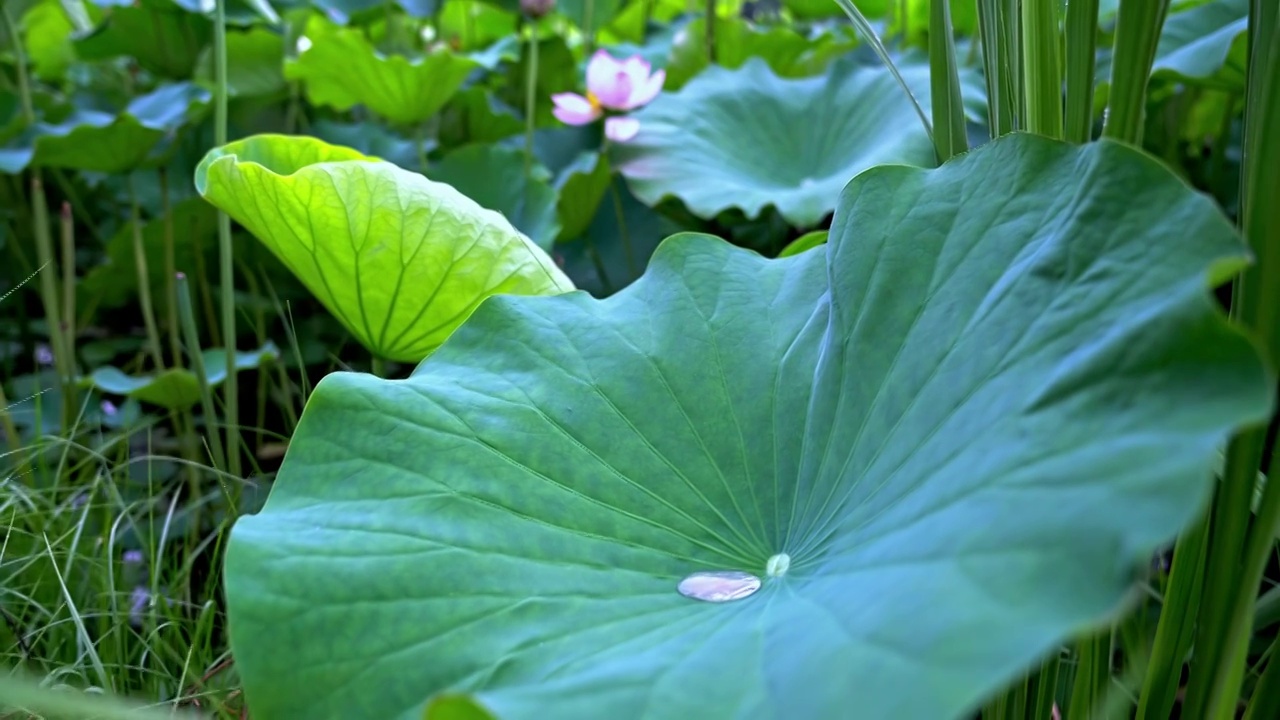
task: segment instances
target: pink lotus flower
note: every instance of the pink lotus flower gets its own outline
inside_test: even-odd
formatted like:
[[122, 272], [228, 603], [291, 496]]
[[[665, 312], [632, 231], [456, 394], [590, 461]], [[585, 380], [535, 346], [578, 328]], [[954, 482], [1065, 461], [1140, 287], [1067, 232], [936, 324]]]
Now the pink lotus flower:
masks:
[[[599, 119], [607, 111], [624, 112], [636, 109], [652, 101], [660, 92], [665, 81], [665, 70], [659, 70], [651, 74], [651, 65], [638, 54], [620, 61], [601, 48], [593, 55], [588, 65], [586, 82], [587, 92], [585, 96], [574, 93], [559, 93], [551, 96], [555, 105], [553, 112], [558, 119], [570, 125], [584, 125]], [[627, 142], [638, 133], [641, 124], [635, 118], [611, 116], [605, 120], [605, 136], [613, 142]]]

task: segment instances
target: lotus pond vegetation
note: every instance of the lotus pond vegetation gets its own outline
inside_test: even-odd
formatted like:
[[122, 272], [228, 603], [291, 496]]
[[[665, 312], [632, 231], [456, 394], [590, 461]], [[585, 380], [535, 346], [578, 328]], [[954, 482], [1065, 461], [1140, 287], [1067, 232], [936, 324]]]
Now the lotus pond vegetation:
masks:
[[0, 718], [187, 718], [275, 720], [767, 719], [972, 720], [1275, 720], [1280, 714], [1280, 486], [1274, 485], [1280, 331], [1280, 4], [1263, 0], [2, 0], [0, 25]]

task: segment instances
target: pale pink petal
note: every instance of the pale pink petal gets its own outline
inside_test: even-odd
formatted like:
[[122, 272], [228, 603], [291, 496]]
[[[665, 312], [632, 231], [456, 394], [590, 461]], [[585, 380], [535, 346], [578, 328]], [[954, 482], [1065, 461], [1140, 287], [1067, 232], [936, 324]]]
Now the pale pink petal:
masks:
[[584, 97], [573, 93], [560, 93], [551, 95], [554, 104], [553, 113], [561, 121], [571, 125], [581, 125], [589, 123], [599, 118], [601, 114], [601, 110]]
[[622, 63], [622, 69], [627, 75], [630, 81], [633, 94], [645, 86], [649, 79], [651, 68], [649, 62], [639, 55], [633, 55]]
[[630, 109], [635, 109], [651, 102], [660, 92], [663, 86], [665, 79], [665, 70], [659, 70], [649, 78], [645, 84], [634, 90], [630, 99]]
[[611, 117], [606, 120], [605, 125], [605, 135], [611, 142], [623, 143], [627, 142], [636, 136], [640, 128], [640, 123], [638, 119], [627, 117]]
[[600, 105], [613, 110], [628, 110], [628, 103], [633, 91], [633, 86], [630, 78], [625, 71], [619, 69], [607, 84], [588, 88]]
[[622, 70], [622, 65], [604, 49], [599, 49], [593, 55], [588, 64], [586, 74], [586, 87], [589, 92], [595, 94], [598, 98], [601, 94], [601, 90], [610, 88], [615, 82], [616, 75]]

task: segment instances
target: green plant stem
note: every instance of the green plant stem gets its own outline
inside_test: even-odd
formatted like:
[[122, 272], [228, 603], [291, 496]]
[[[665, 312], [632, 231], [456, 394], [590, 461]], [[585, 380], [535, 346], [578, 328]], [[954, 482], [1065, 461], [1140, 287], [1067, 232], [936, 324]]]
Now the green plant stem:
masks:
[[611, 175], [609, 185], [618, 225], [619, 235], [623, 245], [629, 273], [632, 278], [639, 276], [639, 267], [636, 261], [633, 247], [626, 222], [622, 198], [617, 186], [616, 176]]
[[9, 38], [11, 51], [14, 55], [19, 93], [20, 105], [25, 124], [29, 126], [35, 122], [35, 116], [30, 89], [30, 84], [26, 66], [26, 59], [24, 45], [10, 11], [7, 3], [0, 3], [0, 18], [4, 21]]
[[[235, 364], [236, 341], [235, 290], [233, 251], [229, 216], [220, 210], [217, 214], [220, 264], [222, 334], [226, 353], [226, 376], [223, 382], [227, 467], [229, 473], [238, 477], [241, 473], [240, 455], [238, 381]], [[227, 144], [228, 106], [226, 28], [226, 0], [216, 0], [214, 33], [215, 73], [215, 145], [220, 146]]]
[[138, 282], [139, 300], [143, 320], [148, 340], [148, 349], [152, 357], [155, 368], [160, 372], [165, 369], [158, 327], [155, 317], [151, 293], [149, 268], [146, 256], [139, 205], [135, 190], [133, 175], [131, 173], [127, 179], [130, 204], [130, 217], [134, 255]]
[[47, 327], [47, 335], [54, 358], [54, 365], [62, 390], [61, 423], [65, 430], [72, 419], [73, 381], [74, 369], [68, 348], [64, 344], [65, 333], [59, 306], [60, 296], [58, 285], [58, 263], [54, 256], [47, 202], [41, 179], [37, 170], [31, 180], [32, 211], [38, 260], [41, 266], [40, 279], [41, 296]]
[[585, 53], [588, 57], [592, 54], [595, 48], [595, 30], [593, 25], [594, 19], [594, 0], [585, 0], [583, 10], [583, 25], [582, 30], [584, 38]]
[[1108, 104], [1102, 135], [1136, 145], [1141, 142], [1143, 117], [1146, 103], [1146, 90], [1159, 38], [1168, 9], [1169, 0], [1121, 0], [1116, 25], [1113, 61]]
[[179, 273], [174, 277], [180, 319], [192, 370], [198, 381], [200, 392], [200, 400], [205, 421], [210, 450], [215, 467], [221, 470], [226, 470], [226, 457], [220, 435], [217, 429], [217, 418], [212, 391], [207, 381], [207, 372], [203, 362], [197, 329], [192, 308], [191, 295], [186, 275]]
[[1005, 26], [1007, 20], [1005, 16], [1006, 6], [1002, 0], [978, 0], [978, 15], [984, 66], [984, 72], [988, 95], [988, 120], [989, 132], [992, 139], [1015, 130], [1015, 112], [1014, 93], [1022, 82], [1013, 74], [1012, 52]]
[[705, 42], [707, 50], [707, 56], [709, 64], [715, 64], [717, 59], [715, 30], [717, 5], [715, 0], [706, 0], [704, 18]]
[[536, 19], [528, 18], [524, 21], [527, 23], [529, 33], [527, 70], [525, 80], [525, 164], [524, 169], [526, 191], [531, 184], [534, 159], [534, 138], [536, 122], [539, 39], [538, 34], [538, 23]]
[[1025, 67], [1024, 86], [1027, 106], [1027, 129], [1031, 132], [1057, 139], [1063, 138], [1063, 116], [1061, 90], [1062, 79], [1059, 64], [1058, 4], [1053, 0], [1022, 0], [1023, 62]]
[[1066, 56], [1065, 72], [1066, 92], [1065, 136], [1070, 142], [1083, 143], [1089, 141], [1092, 135], [1095, 62], [1099, 0], [1074, 0], [1067, 5], [1065, 48]]
[[1268, 653], [1269, 658], [1265, 669], [1259, 679], [1249, 703], [1243, 720], [1269, 720], [1280, 717], [1280, 637], [1272, 643]]
[[836, 0], [864, 41], [868, 43], [893, 76], [908, 98], [916, 112], [932, 143], [934, 131], [930, 120], [897, 68], [883, 43], [877, 35], [872, 25], [851, 0]]
[[1052, 709], [1056, 703], [1056, 692], [1061, 660], [1061, 651], [1055, 650], [1042, 664], [1035, 683], [1035, 701], [1032, 717], [1038, 720], [1052, 717]]
[[24, 447], [15, 424], [9, 411], [10, 405], [3, 388], [3, 383], [0, 383], [0, 427], [4, 432], [8, 450], [6, 455], [14, 458], [15, 475], [29, 479], [29, 469], [24, 456]]
[[[1171, 715], [1181, 678], [1181, 671], [1193, 640], [1197, 613], [1203, 588], [1208, 532], [1207, 522], [1202, 518], [1177, 540], [1173, 555], [1148, 667], [1139, 698], [1136, 720], [1165, 720]], [[1204, 514], [1204, 519], [1212, 515], [1211, 506]]]
[[1068, 720], [1092, 720], [1095, 716], [1095, 712], [1104, 696], [1107, 682], [1110, 674], [1111, 648], [1110, 630], [1108, 629], [1094, 635], [1083, 638], [1077, 644], [1078, 663], [1067, 713]]
[[[71, 419], [73, 398], [72, 385], [74, 362], [64, 341], [66, 336], [59, 310], [58, 265], [54, 256], [47, 202], [39, 170], [34, 170], [31, 178], [30, 193], [33, 225], [41, 276], [41, 296], [55, 368], [63, 389], [61, 413], [62, 427], [66, 428]], [[0, 3], [0, 16], [6, 27], [15, 61], [20, 103], [24, 125], [29, 127], [36, 122], [23, 43], [7, 4]]]
[[64, 337], [64, 346], [69, 356], [74, 359], [77, 333], [76, 308], [76, 269], [75, 246], [75, 227], [70, 205], [66, 201], [61, 206], [60, 221], [62, 281], [63, 298], [62, 303], [62, 326]]
[[386, 377], [386, 364], [384, 359], [375, 354], [371, 356], [371, 374], [382, 379]]
[[167, 169], [162, 167], [159, 171], [159, 177], [163, 231], [166, 304], [166, 322], [169, 340], [172, 366], [179, 369], [184, 366], [181, 350], [181, 329], [179, 318], [176, 279], [177, 274], [176, 263], [175, 235], [170, 201]]
[[[1280, 205], [1274, 200], [1280, 196], [1280, 135], [1274, 131], [1280, 121], [1280, 25], [1274, 3], [1264, 9], [1262, 0], [1254, 0], [1250, 41], [1253, 45], [1245, 123], [1245, 155], [1240, 224], [1256, 260], [1245, 271], [1235, 287], [1233, 306], [1241, 323], [1258, 336], [1273, 368], [1280, 359]], [[1222, 594], [1218, 620], [1221, 630], [1212, 660], [1213, 681], [1199, 687], [1207, 689], [1206, 718], [1233, 718], [1244, 674], [1253, 616], [1253, 606], [1280, 521], [1280, 483], [1268, 482], [1244, 543], [1244, 558], [1233, 593]], [[1239, 533], [1248, 527], [1251, 493], [1258, 462], [1265, 452], [1266, 428], [1261, 426], [1242, 432], [1236, 474], [1228, 474], [1226, 481], [1236, 482], [1235, 492], [1246, 496], [1243, 510], [1237, 508]], [[1273, 453], [1268, 477], [1274, 479], [1277, 464]]]
[[933, 140], [939, 164], [968, 149], [964, 113], [950, 11], [950, 0], [930, 0], [929, 52], [931, 84]]

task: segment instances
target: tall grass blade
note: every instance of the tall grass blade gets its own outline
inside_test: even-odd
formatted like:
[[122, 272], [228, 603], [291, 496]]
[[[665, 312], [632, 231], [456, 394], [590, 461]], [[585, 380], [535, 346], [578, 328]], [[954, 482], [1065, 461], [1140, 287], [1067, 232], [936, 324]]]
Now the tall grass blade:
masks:
[[1196, 616], [1200, 605], [1208, 546], [1207, 540], [1208, 528], [1206, 522], [1198, 522], [1178, 539], [1175, 547], [1148, 668], [1140, 695], [1136, 720], [1165, 720], [1171, 716], [1180, 682], [1182, 669], [1193, 640]]
[[[224, 424], [226, 435], [227, 470], [236, 477], [241, 475], [239, 423], [238, 381], [235, 363], [236, 343], [236, 329], [234, 259], [229, 216], [220, 210], [217, 214], [221, 292], [221, 320], [226, 359], [226, 376], [223, 382], [224, 398]], [[214, 35], [215, 67], [215, 145], [220, 146], [227, 144], [228, 106], [228, 88], [226, 30], [226, 0], [216, 0]]]
[[1006, 27], [1006, 5], [1004, 0], [978, 0], [977, 4], [980, 34], [988, 99], [988, 123], [990, 135], [993, 139], [1018, 129], [1015, 98], [1016, 89], [1021, 86], [1021, 80], [1014, 71], [1014, 53]]
[[1065, 136], [1067, 140], [1078, 143], [1088, 142], [1092, 138], [1094, 83], [1099, 0], [1072, 0], [1067, 6], [1065, 41], [1066, 62], [1065, 67], [1066, 95]]
[[[1280, 358], [1280, 202], [1280, 134], [1275, 131], [1280, 125], [1280, 25], [1274, 0], [1253, 0], [1250, 33], [1252, 64], [1249, 70], [1244, 143], [1249, 152], [1244, 161], [1245, 180], [1242, 195], [1240, 225], [1256, 259], [1244, 273], [1235, 288], [1234, 302], [1240, 321], [1260, 339], [1274, 369]], [[1233, 593], [1223, 595], [1217, 619], [1224, 628], [1204, 707], [1212, 718], [1233, 718], [1242, 685], [1252, 625], [1254, 601], [1275, 540], [1275, 530], [1280, 524], [1280, 483], [1267, 483], [1245, 543], [1244, 560]], [[1239, 491], [1252, 490], [1258, 457], [1264, 455], [1266, 428], [1260, 427], [1245, 432], [1249, 450], [1257, 449], [1257, 456], [1242, 457], [1236, 468], [1238, 475], [1229, 475], [1225, 481], [1238, 483]], [[1268, 475], [1272, 479], [1280, 465], [1272, 453]], [[1246, 525], [1250, 508], [1246, 504], [1240, 522]], [[1254, 460], [1252, 465], [1243, 464], [1246, 459]], [[1206, 665], [1204, 678], [1210, 674]]]
[[855, 28], [889, 70], [907, 95], [932, 142], [934, 135], [933, 127], [927, 115], [896, 67], [887, 50], [868, 20], [858, 9], [851, 0], [835, 0], [846, 14]]
[[1112, 71], [1110, 82], [1109, 98], [1102, 136], [1137, 145], [1141, 140], [1148, 82], [1159, 38], [1169, 6], [1169, 0], [1121, 0], [1116, 25]]
[[964, 112], [950, 10], [950, 0], [931, 0], [929, 31], [929, 49], [933, 126], [935, 130], [933, 137], [939, 161], [943, 162], [968, 150]]
[[1022, 18], [1024, 78], [1024, 93], [1026, 100], [1026, 126], [1029, 131], [1057, 139], [1063, 138], [1062, 79], [1059, 57], [1060, 37], [1058, 26], [1058, 3], [1054, 0], [1021, 0]]
[[1257, 684], [1246, 711], [1243, 720], [1269, 720], [1280, 716], [1280, 660], [1277, 656], [1280, 651], [1280, 637], [1272, 643], [1269, 652], [1269, 658], [1266, 667]]
[[188, 281], [184, 274], [179, 273], [175, 277], [179, 314], [192, 370], [198, 379], [200, 391], [200, 400], [206, 425], [210, 430], [207, 435], [214, 464], [217, 469], [227, 471], [226, 456], [220, 436], [216, 429], [217, 419], [212, 392], [207, 380], [207, 371], [204, 365], [199, 342], [199, 337], [195, 321]]

